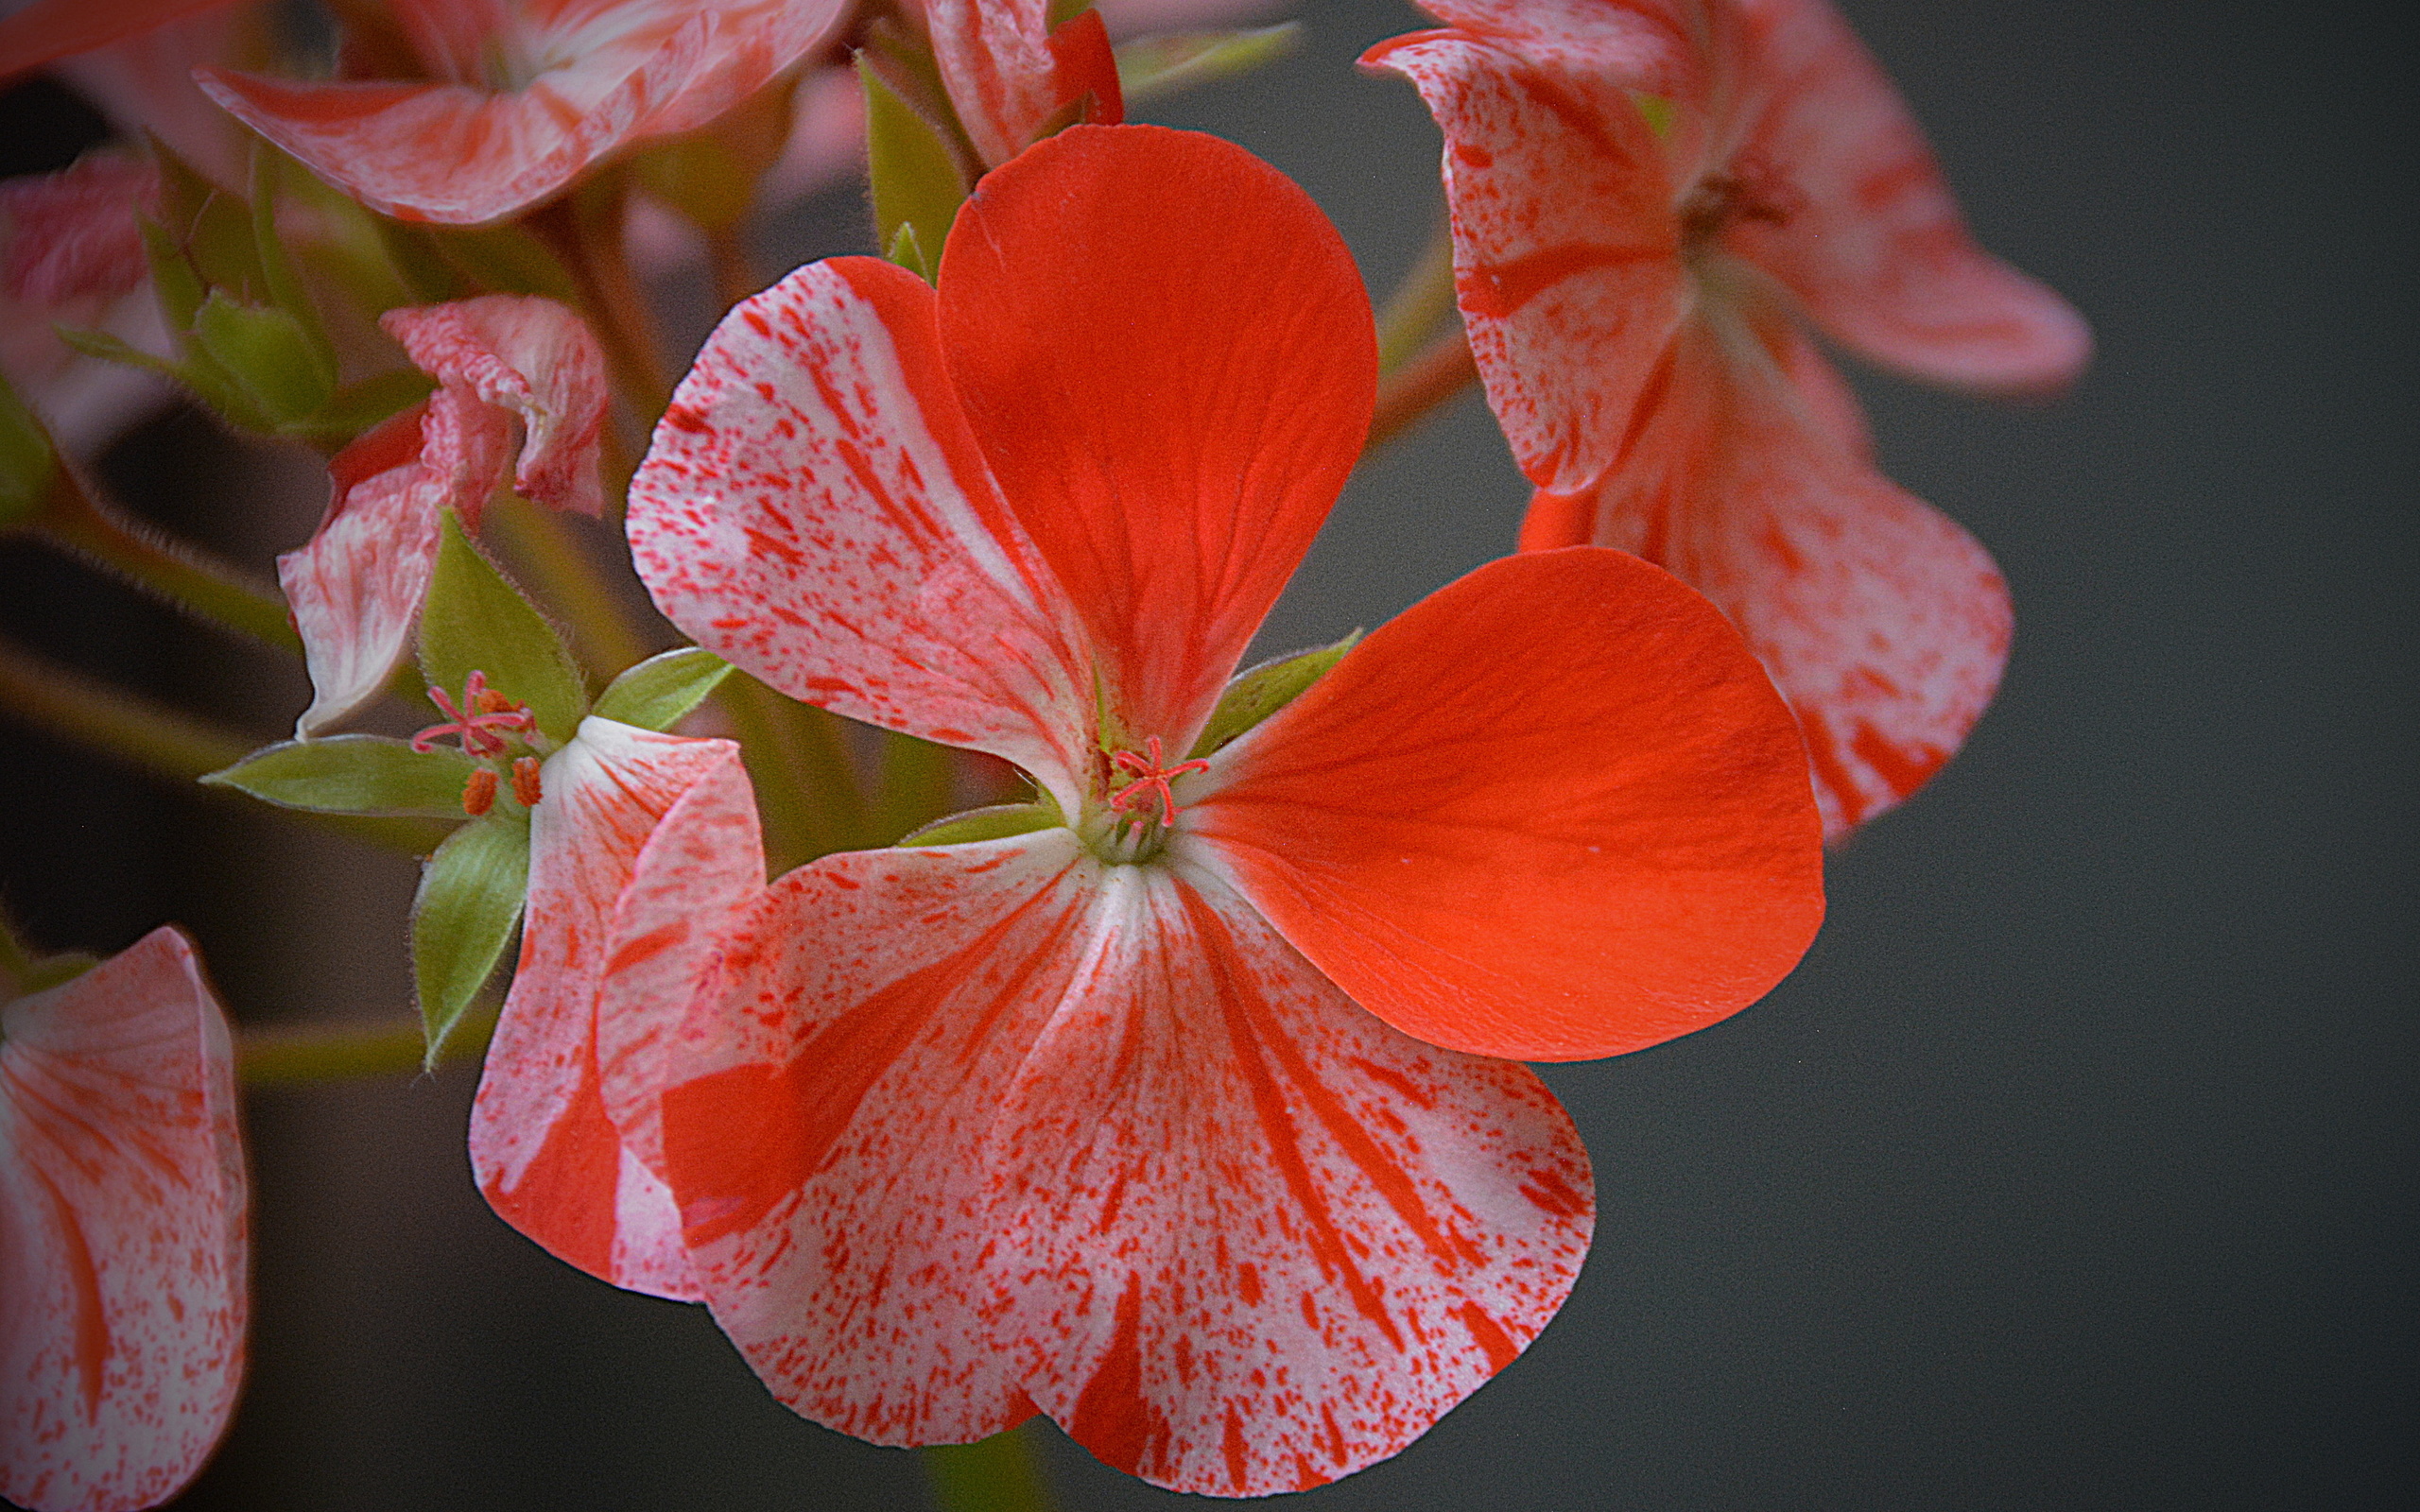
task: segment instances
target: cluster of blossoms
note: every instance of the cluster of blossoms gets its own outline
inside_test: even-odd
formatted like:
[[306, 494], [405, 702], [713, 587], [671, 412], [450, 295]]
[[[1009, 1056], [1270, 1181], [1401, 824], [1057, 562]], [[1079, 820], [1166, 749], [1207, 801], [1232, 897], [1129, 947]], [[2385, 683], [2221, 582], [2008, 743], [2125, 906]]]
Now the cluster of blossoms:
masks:
[[[1102, 1460], [1168, 1488], [1239, 1497], [1316, 1486], [1397, 1452], [1521, 1352], [1565, 1299], [1590, 1242], [1593, 1185], [1577, 1130], [1525, 1061], [1593, 1058], [1660, 1043], [1745, 1007], [1795, 966], [1822, 919], [1822, 845], [1907, 797], [1952, 754], [1993, 694], [2009, 642], [2007, 593], [1979, 544], [1876, 472], [1856, 404], [1812, 332], [1913, 375], [1992, 392], [2055, 388], [2084, 361], [2086, 333], [2058, 299], [1973, 247], [1911, 121], [1825, 0], [1423, 0], [1442, 26], [1373, 47], [1365, 64], [1411, 80], [1443, 130], [1454, 305], [1430, 352], [1384, 375], [1359, 273], [1320, 210], [1270, 166], [1215, 138], [1123, 122], [1130, 98], [1262, 57], [1282, 36], [1231, 31], [1114, 40], [1152, 9], [956, 0], [856, 9], [839, 0], [369, 0], [338, 6], [339, 44], [306, 73], [266, 6], [41, 0], [0, 21], [0, 74], [60, 66], [148, 143], [0, 190], [6, 298], [78, 327], [8, 351], [0, 524], [75, 545], [211, 614], [251, 590], [148, 573], [77, 466], [99, 366], [179, 384], [233, 425], [321, 447], [332, 497], [319, 532], [278, 562], [285, 622], [315, 690], [295, 735], [208, 779], [291, 810], [402, 821], [428, 857], [411, 935], [429, 1057], [464, 1037], [517, 930], [520, 943], [474, 1107], [470, 1164], [495, 1212], [565, 1262], [620, 1287], [704, 1303], [776, 1397], [812, 1419], [884, 1444], [968, 1443], [1046, 1413]], [[242, 1356], [245, 1205], [229, 1028], [184, 939], [164, 928], [110, 961], [0, 959], [0, 1495], [40, 1510], [153, 1506], [196, 1474], [231, 1414]], [[1536, 495], [1516, 552], [1444, 587], [1363, 638], [1237, 670], [1384, 413], [1474, 369]], [[816, 262], [756, 292], [735, 252], [746, 213], [848, 132], [866, 133], [880, 257]], [[676, 387], [662, 379], [626, 253], [667, 210], [713, 251], [733, 305]], [[394, 690], [412, 659], [443, 719], [409, 741], [340, 731]], [[566, 514], [619, 524], [657, 629], [637, 627]], [[693, 644], [642, 657], [666, 621]]]

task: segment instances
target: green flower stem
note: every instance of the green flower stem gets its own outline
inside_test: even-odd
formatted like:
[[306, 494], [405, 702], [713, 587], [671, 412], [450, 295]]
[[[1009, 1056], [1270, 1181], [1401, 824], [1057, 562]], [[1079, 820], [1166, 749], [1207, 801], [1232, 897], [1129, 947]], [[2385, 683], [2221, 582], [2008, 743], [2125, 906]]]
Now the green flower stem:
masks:
[[877, 844], [843, 741], [840, 720], [823, 711], [794, 701], [741, 673], [727, 678], [718, 694], [742, 743], [743, 755], [756, 791], [769, 869], [775, 876], [823, 854]]
[[299, 655], [302, 645], [282, 599], [268, 590], [248, 583], [240, 573], [180, 544], [174, 544], [102, 503], [65, 467], [60, 467], [32, 530], [111, 571], [196, 617]]
[[937, 1446], [920, 1451], [937, 1506], [943, 1512], [1050, 1512], [1052, 1503], [1034, 1451], [1029, 1429], [1013, 1429], [972, 1444]]
[[531, 215], [526, 223], [548, 244], [574, 280], [604, 350], [618, 390], [638, 418], [642, 433], [650, 428], [667, 405], [674, 382], [662, 357], [664, 348], [650, 307], [631, 273], [623, 249], [624, 195], [617, 186], [603, 178]]
[[1433, 410], [1449, 401], [1478, 377], [1476, 364], [1462, 331], [1457, 325], [1381, 381], [1369, 436], [1363, 448], [1364, 456], [1403, 433]]
[[496, 500], [489, 515], [494, 530], [532, 576], [544, 604], [567, 618], [577, 651], [587, 667], [610, 679], [648, 654], [618, 595], [595, 558], [560, 515], [510, 495]]
[[[260, 743], [88, 678], [0, 641], [0, 710], [42, 730], [178, 784], [190, 784], [204, 774], [233, 765]], [[416, 855], [427, 853], [443, 835], [445, 828], [432, 821], [327, 814], [283, 808], [271, 810], [289, 820], [380, 848]], [[205, 796], [260, 813], [260, 806], [233, 793], [205, 788]]]
[[1444, 321], [1454, 315], [1455, 287], [1450, 230], [1442, 222], [1377, 317], [1379, 364], [1381, 374], [1392, 374], [1413, 357]]
[[[414, 1014], [376, 1024], [320, 1024], [246, 1029], [240, 1033], [237, 1048], [238, 1075], [247, 1088], [285, 1087], [370, 1076], [416, 1074], [423, 1070], [425, 1052], [421, 1018]], [[483, 1056], [497, 1020], [495, 1007], [473, 1007], [460, 1019], [438, 1052], [439, 1064]]]

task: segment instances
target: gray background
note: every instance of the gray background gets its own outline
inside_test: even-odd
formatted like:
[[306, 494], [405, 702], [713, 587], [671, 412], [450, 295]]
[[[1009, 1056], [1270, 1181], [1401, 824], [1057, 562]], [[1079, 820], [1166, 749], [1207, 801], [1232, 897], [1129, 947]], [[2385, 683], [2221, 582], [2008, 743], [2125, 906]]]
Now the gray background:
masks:
[[[1599, 1171], [1599, 1239], [1569, 1307], [1527, 1356], [1400, 1457], [1304, 1501], [1320, 1509], [2290, 1507], [2398, 1505], [2412, 1495], [2413, 1227], [2414, 272], [2411, 8], [2096, 0], [2002, 6], [1856, 0], [1844, 7], [1924, 119], [1983, 242], [2067, 294], [2096, 324], [2100, 357], [2075, 394], [2047, 409], [2000, 409], [1863, 377], [1887, 472], [1986, 541], [2014, 584], [2020, 632], [2003, 693], [1964, 752], [1927, 791], [1834, 859], [1830, 922], [1803, 969], [1754, 1009], [1650, 1053], [1553, 1071]], [[917, 1462], [809, 1427], [769, 1401], [700, 1311], [619, 1294], [553, 1263], [491, 1218], [469, 1186], [460, 1143], [470, 1075], [255, 1096], [259, 1260], [253, 1379], [230, 1445], [182, 1506], [378, 1509], [916, 1506]], [[399, 1008], [406, 865], [285, 838], [5, 726], [14, 802], [0, 806], [7, 894], [50, 944], [115, 949], [164, 917], [194, 925], [233, 998], [258, 1019]], [[1352, 73], [1360, 47], [1419, 23], [1395, 4], [1309, 0], [1310, 46], [1282, 68], [1149, 113], [1235, 137], [1295, 174], [1332, 213], [1383, 290], [1406, 265], [1433, 215], [1435, 133], [1408, 86]], [[1297, 645], [1377, 621], [1508, 546], [1525, 494], [1483, 408], [1467, 400], [1357, 476], [1269, 636]], [[0, 549], [0, 623], [97, 667], [249, 716], [265, 737], [301, 700], [281, 668], [245, 662], [13, 547]], [[157, 426], [112, 459], [123, 490], [259, 559], [306, 534], [319, 496], [305, 474], [268, 521], [257, 458], [196, 472], [191, 420]], [[1049, 1463], [1068, 1508], [1147, 1508], [1170, 1502], [1052, 1436]], [[863, 213], [844, 192], [775, 227], [786, 259], [850, 249]], [[329, 940], [298, 960], [264, 939]]]

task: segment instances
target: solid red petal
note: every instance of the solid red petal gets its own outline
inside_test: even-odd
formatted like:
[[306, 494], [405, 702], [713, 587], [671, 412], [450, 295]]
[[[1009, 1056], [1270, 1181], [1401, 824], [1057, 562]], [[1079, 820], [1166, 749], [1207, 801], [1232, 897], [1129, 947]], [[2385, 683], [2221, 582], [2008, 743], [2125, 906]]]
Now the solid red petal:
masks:
[[960, 213], [943, 253], [940, 287], [944, 352], [969, 421], [1005, 496], [1088, 626], [1103, 661], [1101, 701], [1128, 745], [1153, 735], [1184, 749], [1335, 500], [1366, 438], [1375, 387], [1374, 339], [1365, 293], [1342, 240], [1310, 199], [1269, 164], [1217, 138], [1145, 127], [1074, 127], [985, 178]]
[[1063, 106], [1082, 105], [1085, 122], [1105, 125], [1121, 125], [1125, 117], [1122, 89], [1108, 28], [1098, 8], [1088, 8], [1060, 26], [1048, 38], [1057, 93]]
[[596, 336], [576, 313], [552, 300], [532, 296], [489, 295], [442, 304], [389, 310], [379, 318], [381, 327], [404, 346], [414, 364], [447, 386], [459, 387], [521, 420], [524, 429], [514, 484], [525, 498], [596, 517], [603, 511], [603, 491], [599, 474], [601, 438], [610, 399], [604, 356]]
[[103, 5], [90, 0], [36, 0], [0, 20], [0, 79], [140, 35], [165, 25], [228, 4], [231, 0], [114, 0]]
[[1625, 86], [1629, 76], [1609, 76], [1577, 32], [1571, 57], [1539, 61], [1488, 40], [1437, 31], [1374, 47], [1364, 62], [1404, 74], [1417, 86], [1444, 134], [1443, 174], [1454, 235], [1458, 300], [1490, 403], [1525, 473], [1541, 488], [1568, 491], [1588, 486], [1618, 459], [1640, 397], [1666, 380], [1660, 361], [1690, 299], [1681, 262], [1674, 170]]
[[[488, 1057], [470, 1125], [473, 1172], [496, 1213], [558, 1257], [617, 1286], [694, 1298], [669, 1194], [624, 1140], [605, 1107], [598, 1022], [602, 991], [614, 973], [631, 964], [614, 926], [625, 893], [643, 877], [653, 889], [686, 892], [692, 928], [706, 936], [763, 883], [763, 863], [752, 822], [711, 826], [714, 844], [695, 852], [661, 843], [684, 797], [711, 784], [724, 797], [745, 785], [733, 743], [660, 734], [592, 717], [542, 771], [543, 799], [532, 813], [528, 905], [515, 978]], [[676, 1000], [657, 1006], [677, 1016]]]
[[1366, 1008], [1421, 1040], [1475, 1053], [1542, 1061], [1634, 1051], [1711, 1023], [1757, 999], [1796, 964], [1823, 916], [1819, 833], [1803, 748], [1787, 709], [1736, 631], [1698, 593], [1632, 556], [1584, 547], [1497, 560], [1447, 586], [1375, 631], [1301, 697], [1222, 752], [1188, 800], [1179, 829], [1201, 839], [1288, 939]]
[[165, 927], [67, 984], [0, 1006], [0, 1497], [38, 1512], [118, 1512], [164, 1503], [197, 1474], [227, 1427], [242, 1374], [247, 1301], [247, 1195], [229, 1028], [189, 943]]
[[1111, 869], [1080, 943], [1086, 967], [1034, 1047], [984, 1151], [1009, 1195], [993, 1268], [1011, 1284], [1014, 1305], [995, 1327], [1027, 1366], [1028, 1394], [1080, 1442], [1111, 1465], [1176, 1490], [1238, 1497], [1308, 1488], [1396, 1452], [1519, 1353], [1563, 1303], [1586, 1251], [1593, 1211], [1588, 1160], [1564, 1113], [1528, 1069], [1417, 1044], [1358, 1009], [1223, 885], [1142, 867]]
[[327, 515], [308, 544], [277, 559], [279, 579], [304, 646], [315, 698], [296, 726], [303, 739], [325, 730], [380, 693], [407, 656], [437, 558], [441, 510], [453, 507], [471, 520], [504, 472], [511, 438], [505, 414], [452, 391], [444, 391], [367, 433], [330, 460], [333, 492]]
[[700, 1276], [717, 1318], [778, 1399], [806, 1417], [861, 1437], [890, 1444], [966, 1441], [1003, 1430], [1030, 1416], [1014, 1360], [994, 1345], [989, 1324], [1001, 1300], [987, 1267], [1000, 1235], [991, 1216], [996, 1199], [976, 1153], [1028, 1050], [1082, 961], [1071, 936], [1090, 908], [1097, 870], [1063, 829], [1027, 837], [932, 850], [899, 850], [830, 855], [779, 880], [726, 952], [727, 995], [697, 1010], [666, 1064], [671, 1085], [661, 1100], [665, 1156]]
[[1974, 244], [1921, 130], [1887, 78], [1827, 0], [1756, 0], [1748, 6], [1747, 63], [1764, 105], [1749, 128], [1742, 160], [1767, 164], [1795, 189], [1785, 219], [1742, 219], [1728, 234], [1730, 245], [1789, 284], [1826, 333], [1886, 366], [1932, 381], [1991, 391], [2024, 392], [2057, 388], [2075, 378], [2089, 358], [2091, 336], [2082, 318], [2051, 290], [1991, 257]]
[[897, 730], [999, 755], [1023, 766], [1074, 805], [1092, 760], [1093, 679], [1062, 592], [1002, 502], [943, 372], [931, 290], [910, 272], [869, 258], [842, 258], [811, 265], [736, 307], [717, 329], [678, 391], [631, 487], [629, 530], [636, 567], [663, 611], [700, 644], [792, 696]]
[[1834, 837], [1908, 797], [1954, 753], [1993, 696], [2008, 654], [2013, 620], [2006, 587], [1985, 549], [1957, 524], [1879, 475], [1864, 454], [1845, 448], [1804, 387], [1766, 363], [1757, 344], [1694, 328], [1682, 341], [1679, 377], [1662, 407], [1644, 423], [1634, 465], [1605, 484], [1595, 502], [1596, 541], [1646, 555], [1706, 593], [1740, 628], [1804, 724], [1827, 835]]

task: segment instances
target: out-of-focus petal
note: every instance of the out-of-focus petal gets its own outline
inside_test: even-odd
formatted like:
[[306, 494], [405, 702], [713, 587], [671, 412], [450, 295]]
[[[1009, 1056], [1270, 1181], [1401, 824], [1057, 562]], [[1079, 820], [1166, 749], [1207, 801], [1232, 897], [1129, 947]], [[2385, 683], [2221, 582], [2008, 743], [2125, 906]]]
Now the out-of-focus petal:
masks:
[[[494, 1211], [560, 1259], [624, 1288], [687, 1299], [696, 1297], [669, 1192], [622, 1138], [606, 1107], [600, 1060], [600, 996], [615, 974], [645, 963], [650, 946], [666, 950], [693, 939], [701, 947], [763, 882], [763, 857], [755, 843], [752, 802], [732, 742], [670, 736], [591, 717], [542, 770], [543, 797], [531, 816], [529, 894], [517, 972], [486, 1062], [471, 1122], [470, 1151], [475, 1175]], [[660, 908], [671, 895], [686, 900], [683, 941], [675, 942], [659, 928], [628, 937], [616, 926], [626, 894], [643, 884]], [[684, 1004], [677, 999], [657, 1004], [626, 1003], [625, 1009], [677, 1017]], [[700, 850], [682, 843], [700, 836], [712, 840]]]
[[925, 9], [936, 60], [961, 124], [987, 166], [1003, 164], [1030, 144], [1042, 124], [1061, 108], [1056, 67], [1048, 46], [1047, 0], [928, 0]]
[[65, 170], [0, 181], [0, 291], [12, 300], [43, 306], [79, 299], [110, 300], [129, 293], [145, 284], [148, 269], [137, 217], [155, 211], [160, 191], [159, 172], [150, 164], [113, 151], [89, 153]]
[[1664, 150], [1620, 80], [1605, 77], [1585, 46], [1574, 66], [1536, 62], [1488, 41], [1441, 31], [1415, 35], [1373, 48], [1364, 62], [1404, 74], [1417, 86], [1444, 133], [1443, 177], [1454, 231], [1457, 296], [1488, 397], [1524, 473], [1543, 489], [1585, 488], [1618, 460], [1639, 399], [1669, 379], [1657, 361], [1691, 298], [1681, 263], [1675, 180]]
[[2052, 291], [1976, 247], [1916, 122], [1890, 82], [1827, 0], [1742, 0], [1749, 18], [1747, 98], [1758, 102], [1741, 156], [1783, 177], [1794, 191], [1782, 219], [1743, 218], [1727, 234], [1733, 249], [1787, 283], [1827, 334], [1878, 362], [1919, 378], [1982, 390], [2019, 393], [2056, 389], [2075, 378], [2089, 358], [2092, 338], [2082, 318]]
[[1028, 1393], [1080, 1443], [1110, 1464], [1176, 1490], [1233, 1496], [1302, 1489], [1338, 1478], [1398, 1451], [1518, 1354], [1559, 1308], [1577, 1275], [1590, 1234], [1593, 1203], [1586, 1154], [1562, 1108], [1526, 1068], [1419, 1044], [1362, 1012], [1224, 886], [1181, 870], [1126, 867], [1107, 875], [1081, 935], [1058, 947], [1083, 964], [1031, 1051], [985, 1148], [1001, 1200], [1001, 1245], [989, 1268], [1009, 1283], [1015, 1302], [994, 1330], [1026, 1366]]
[[239, 1141], [231, 1034], [189, 943], [165, 927], [65, 985], [0, 1006], [0, 1496], [35, 1512], [119, 1512], [165, 1503], [198, 1472], [228, 1425], [243, 1368], [247, 1280], [247, 1183]]
[[524, 437], [515, 469], [515, 489], [535, 501], [594, 516], [601, 515], [600, 447], [610, 397], [602, 348], [585, 321], [565, 306], [543, 297], [498, 294], [436, 305], [390, 310], [381, 317], [380, 326], [402, 344], [415, 365], [446, 385], [465, 387], [486, 404], [508, 410], [523, 421]]
[[232, 0], [113, 0], [102, 5], [91, 0], [36, 0], [0, 20], [0, 79], [141, 35], [162, 26], [227, 4]]
[[977, 1150], [1026, 1054], [1082, 963], [1073, 938], [1091, 910], [1098, 869], [1064, 829], [935, 851], [904, 850], [829, 855], [773, 883], [752, 922], [726, 947], [727, 996], [693, 1014], [677, 1053], [667, 1057], [662, 1111], [665, 1156], [700, 1280], [717, 1320], [779, 1400], [814, 1420], [879, 1443], [970, 1441], [1016, 1424], [1034, 1411], [1019, 1384], [1020, 1359], [993, 1339], [1002, 1294], [988, 1266], [998, 1243], [992, 1192]]
[[1093, 679], [1063, 593], [1001, 499], [943, 369], [932, 291], [910, 272], [872, 259], [844, 257], [811, 265], [736, 307], [717, 329], [675, 396], [631, 488], [629, 527], [636, 566], [663, 611], [702, 645], [792, 696], [895, 730], [1002, 756], [1042, 779], [1072, 811], [1092, 761]]
[[1147, 127], [1074, 127], [985, 178], [960, 213], [943, 253], [940, 288], [943, 350], [967, 417], [1009, 504], [1056, 574], [1103, 657], [1102, 701], [1129, 742], [1154, 735], [1184, 749], [1324, 518], [1365, 440], [1374, 392], [1376, 357], [1365, 291], [1341, 240], [1309, 198], [1267, 163], [1216, 138]]
[[297, 724], [303, 739], [334, 726], [378, 693], [410, 652], [413, 633], [434, 571], [441, 510], [452, 507], [471, 522], [505, 472], [512, 436], [507, 412], [475, 401], [459, 389], [445, 389], [358, 438], [330, 461], [333, 490], [328, 512], [309, 543], [278, 558], [278, 576], [304, 646], [315, 699]]
[[1629, 1052], [1701, 1027], [1753, 1003], [1798, 962], [1823, 917], [1819, 832], [1802, 747], [1789, 713], [1737, 632], [1704, 599], [1663, 572], [1622, 553], [1582, 548], [1498, 560], [1444, 588], [1378, 629], [1301, 697], [1221, 753], [1188, 799], [1180, 831], [1208, 841], [1242, 890], [1301, 951], [1370, 1011], [1419, 1040], [1480, 1054], [1555, 1061]]
[[1592, 507], [1594, 541], [1641, 553], [1699, 588], [1735, 621], [1796, 712], [1806, 736], [1827, 834], [1834, 837], [1908, 797], [1953, 754], [1992, 697], [2009, 651], [2012, 622], [2007, 588], [1984, 548], [1956, 524], [1880, 476], [1862, 455], [1845, 448], [1798, 387], [1743, 347], [1693, 325], [1675, 347], [1676, 377], [1663, 404], [1643, 421], [1633, 465], [1604, 484]]
[[100, 109], [122, 137], [138, 142], [146, 132], [155, 135], [202, 175], [223, 187], [239, 190], [247, 183], [252, 135], [196, 86], [193, 70], [203, 65], [242, 66], [266, 47], [267, 6], [228, 5], [172, 22], [57, 62], [52, 70]]

